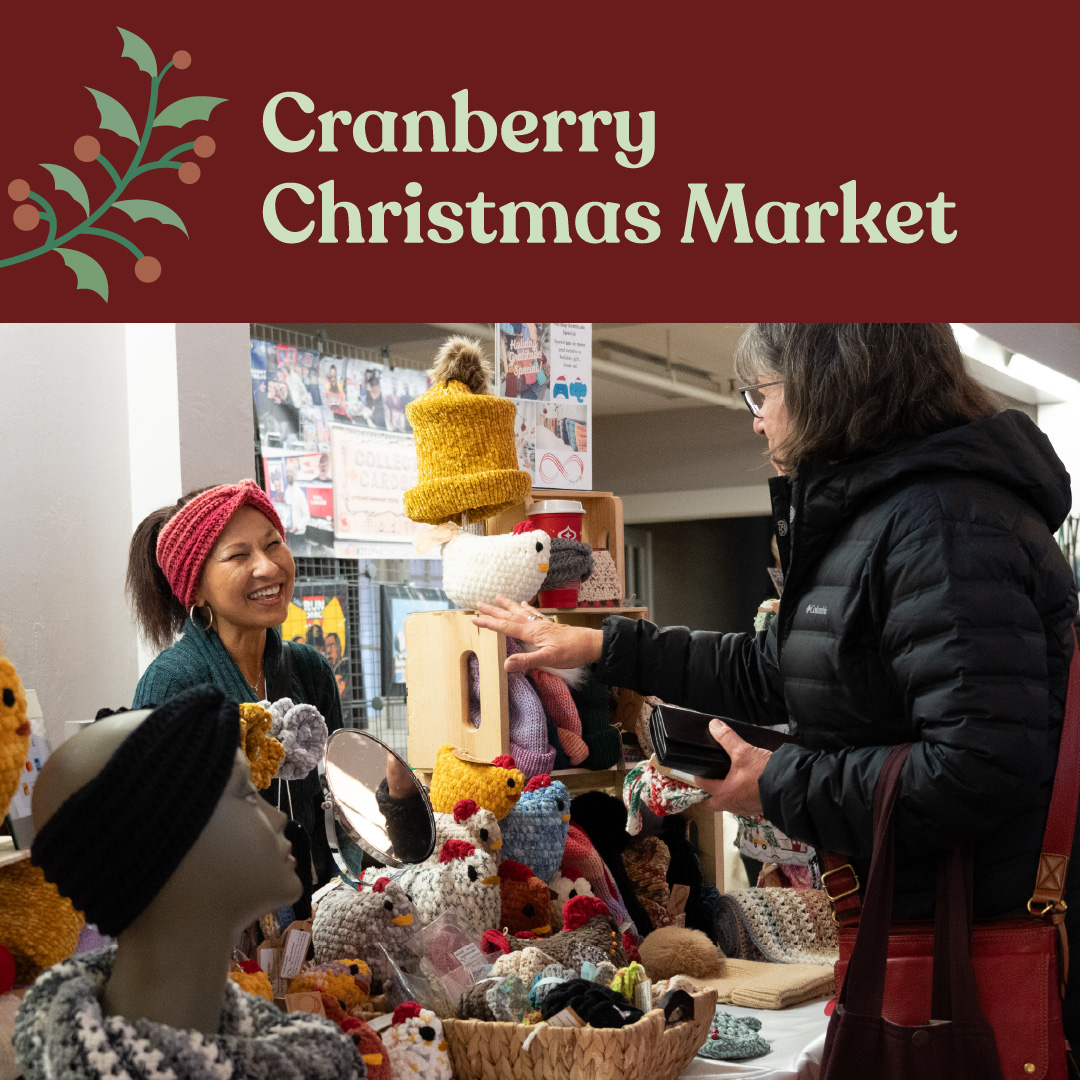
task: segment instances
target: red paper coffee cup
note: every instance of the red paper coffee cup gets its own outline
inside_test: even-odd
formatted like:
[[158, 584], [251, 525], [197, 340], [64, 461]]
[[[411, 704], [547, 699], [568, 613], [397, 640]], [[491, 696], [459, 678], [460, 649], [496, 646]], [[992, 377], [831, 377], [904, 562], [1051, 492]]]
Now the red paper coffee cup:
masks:
[[579, 581], [573, 581], [557, 589], [542, 590], [537, 594], [540, 608], [571, 609], [578, 607]]
[[582, 540], [582, 524], [584, 509], [580, 502], [569, 500], [547, 500], [534, 503], [528, 517], [535, 522], [536, 527], [548, 533], [553, 538], [558, 537], [578, 541]]

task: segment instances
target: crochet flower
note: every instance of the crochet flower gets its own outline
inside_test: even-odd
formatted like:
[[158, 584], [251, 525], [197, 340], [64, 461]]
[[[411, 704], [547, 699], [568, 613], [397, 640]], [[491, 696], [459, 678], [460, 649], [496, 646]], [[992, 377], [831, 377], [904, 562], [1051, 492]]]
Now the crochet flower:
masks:
[[315, 706], [306, 703], [294, 704], [290, 698], [282, 698], [268, 706], [272, 719], [271, 736], [281, 744], [284, 750], [284, 759], [277, 773], [278, 778], [283, 780], [302, 779], [316, 768], [325, 748], [328, 732], [324, 718]]
[[258, 703], [245, 703], [240, 705], [240, 744], [249, 761], [253, 784], [260, 789], [266, 789], [277, 772], [286, 753], [280, 742], [271, 736], [272, 717], [269, 711]]

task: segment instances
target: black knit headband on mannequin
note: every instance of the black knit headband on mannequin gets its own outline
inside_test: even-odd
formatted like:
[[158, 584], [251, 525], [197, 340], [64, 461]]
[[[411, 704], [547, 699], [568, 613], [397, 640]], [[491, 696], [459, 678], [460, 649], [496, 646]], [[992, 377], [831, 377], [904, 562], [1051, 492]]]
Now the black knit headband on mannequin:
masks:
[[195, 843], [214, 811], [231, 774], [239, 741], [239, 707], [213, 686], [201, 684], [154, 710], [121, 744], [97, 776], [70, 796], [39, 831], [31, 849], [31, 860], [105, 935], [118, 936], [151, 902]]

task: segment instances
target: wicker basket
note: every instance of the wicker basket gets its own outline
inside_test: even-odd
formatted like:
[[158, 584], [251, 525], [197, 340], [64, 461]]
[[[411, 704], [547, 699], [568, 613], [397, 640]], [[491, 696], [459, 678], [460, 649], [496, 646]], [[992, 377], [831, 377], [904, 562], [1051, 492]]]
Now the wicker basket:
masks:
[[[525, 1024], [445, 1019], [443, 1025], [456, 1080], [675, 1080], [704, 1042], [716, 1003], [715, 991], [695, 995], [695, 1018], [665, 1030], [662, 1011], [653, 1010], [636, 1023], [620, 1029], [543, 1027], [538, 1030]], [[536, 1031], [528, 1050], [523, 1050], [524, 1042]]]

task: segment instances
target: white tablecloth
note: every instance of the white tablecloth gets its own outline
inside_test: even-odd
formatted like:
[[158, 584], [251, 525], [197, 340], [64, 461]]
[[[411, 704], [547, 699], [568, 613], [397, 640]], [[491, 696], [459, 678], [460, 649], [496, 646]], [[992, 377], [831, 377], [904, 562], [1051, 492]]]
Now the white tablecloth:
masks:
[[820, 1000], [783, 1010], [754, 1010], [732, 1005], [720, 1005], [721, 1010], [736, 1016], [755, 1016], [763, 1022], [759, 1035], [772, 1045], [770, 1054], [744, 1061], [724, 1061], [695, 1057], [681, 1075], [680, 1080], [688, 1078], [752, 1078], [756, 1080], [817, 1080], [828, 1019], [824, 1012], [825, 1001]]

